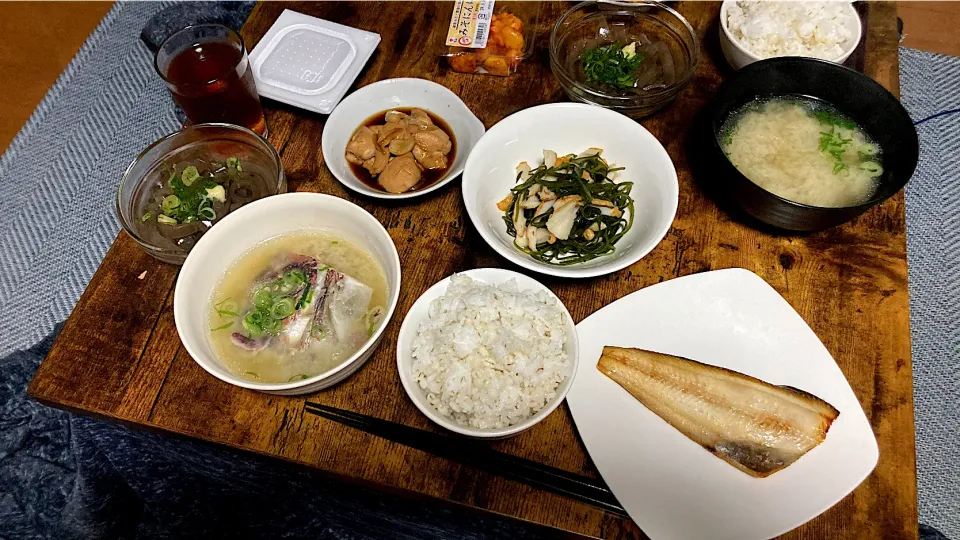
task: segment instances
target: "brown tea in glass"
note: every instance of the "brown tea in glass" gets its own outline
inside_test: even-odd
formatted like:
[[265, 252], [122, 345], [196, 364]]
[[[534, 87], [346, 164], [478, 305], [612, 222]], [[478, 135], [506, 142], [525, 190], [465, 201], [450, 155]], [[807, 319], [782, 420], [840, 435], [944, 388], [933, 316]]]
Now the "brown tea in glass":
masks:
[[266, 137], [267, 128], [257, 92], [253, 75], [242, 38], [230, 28], [216, 24], [202, 24], [187, 27], [168, 37], [159, 48], [155, 60], [155, 67], [164, 80], [176, 101], [185, 112], [189, 122], [194, 124], [215, 122], [234, 124], [248, 128]]

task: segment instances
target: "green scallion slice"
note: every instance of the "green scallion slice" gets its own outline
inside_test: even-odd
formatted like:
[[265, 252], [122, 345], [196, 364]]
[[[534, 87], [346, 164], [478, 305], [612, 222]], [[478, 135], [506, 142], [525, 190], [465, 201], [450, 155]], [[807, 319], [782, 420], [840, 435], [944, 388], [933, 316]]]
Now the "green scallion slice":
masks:
[[264, 317], [259, 311], [251, 311], [243, 318], [241, 323], [244, 329], [253, 337], [261, 336], [265, 333], [263, 325], [264, 323]]
[[271, 309], [271, 314], [274, 319], [281, 320], [290, 316], [294, 313], [295, 302], [289, 298], [284, 298], [274, 304]]
[[229, 298], [214, 305], [214, 309], [221, 318], [230, 317], [237, 317], [239, 306], [236, 302]]
[[306, 282], [306, 276], [304, 272], [298, 269], [294, 269], [287, 273], [285, 277], [291, 280], [296, 283], [302, 283]]
[[161, 203], [161, 208], [164, 214], [169, 216], [173, 211], [179, 207], [181, 202], [179, 198], [175, 195], [168, 195], [164, 197]]
[[181, 179], [182, 183], [186, 186], [190, 186], [200, 177], [198, 169], [194, 166], [187, 166], [181, 175]]
[[874, 178], [881, 176], [883, 174], [883, 170], [882, 166], [878, 163], [874, 161], [867, 161], [860, 164], [859, 167], [862, 171], [866, 172], [869, 177]]
[[265, 288], [261, 288], [254, 294], [254, 304], [258, 310], [268, 310], [274, 305], [274, 296]]

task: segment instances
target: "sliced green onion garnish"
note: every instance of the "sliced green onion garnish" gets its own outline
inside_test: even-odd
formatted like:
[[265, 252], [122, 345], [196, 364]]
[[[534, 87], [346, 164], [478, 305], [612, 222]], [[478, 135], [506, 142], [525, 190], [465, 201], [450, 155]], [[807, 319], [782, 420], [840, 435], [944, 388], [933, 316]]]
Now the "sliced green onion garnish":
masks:
[[199, 216], [207, 220], [212, 221], [216, 219], [216, 213], [212, 208], [206, 207], [198, 211]]
[[308, 376], [304, 374], [298, 374], [290, 378], [288, 382], [292, 382], [302, 380], [304, 380], [308, 378]]
[[379, 306], [375, 306], [377, 307], [372, 308], [365, 313], [364, 319], [367, 325], [368, 336], [372, 336], [372, 335], [382, 313], [382, 308]]
[[273, 305], [271, 309], [271, 314], [274, 319], [281, 320], [286, 318], [293, 314], [295, 310], [294, 307], [295, 305], [293, 300], [289, 298], [284, 298]]
[[175, 195], [168, 195], [162, 200], [161, 205], [164, 214], [170, 215], [174, 210], [180, 206], [180, 199]]
[[263, 318], [263, 329], [265, 333], [274, 334], [279, 331], [282, 321], [278, 319], [274, 319], [268, 316]]
[[152, 218], [153, 218], [153, 213], [151, 212], [147, 212], [142, 215], [140, 219], [142, 223], [143, 222], [147, 221]]
[[242, 320], [242, 326], [252, 337], [261, 336], [264, 332], [263, 324], [264, 320], [262, 314], [257, 311], [250, 311]]
[[226, 323], [223, 325], [217, 327], [211, 328], [211, 331], [216, 331], [226, 329], [232, 326], [233, 325], [233, 321]]
[[259, 378], [259, 375], [255, 372], [250, 371], [246, 371], [242, 374], [252, 376], [256, 378]]
[[322, 341], [325, 337], [325, 331], [323, 327], [319, 325], [313, 325], [310, 332], [311, 337]]
[[232, 318], [238, 316], [238, 306], [236, 302], [230, 299], [226, 299], [217, 304], [214, 305], [214, 309], [221, 318]]
[[871, 178], [875, 178], [881, 176], [883, 172], [882, 166], [878, 163], [874, 161], [867, 161], [860, 164], [859, 167], [862, 171], [866, 172]]
[[173, 225], [178, 224], [178, 220], [163, 214], [159, 214], [157, 218], [158, 223], [163, 224]]
[[307, 283], [303, 293], [300, 297], [296, 304], [295, 309], [298, 310], [302, 308], [303, 306], [308, 305], [313, 296], [313, 292], [309, 283]]
[[864, 156], [871, 157], [877, 155], [879, 152], [879, 148], [874, 144], [869, 143], [865, 143], [858, 148], [858, 153]]
[[198, 169], [194, 166], [187, 166], [181, 175], [181, 180], [185, 186], [190, 186], [200, 177]]
[[257, 309], [264, 310], [269, 310], [274, 303], [273, 295], [265, 288], [262, 288], [256, 292], [254, 296], [254, 303]]
[[302, 283], [306, 281], [306, 277], [304, 272], [298, 269], [294, 269], [287, 273], [286, 277], [292, 280], [297, 283]]

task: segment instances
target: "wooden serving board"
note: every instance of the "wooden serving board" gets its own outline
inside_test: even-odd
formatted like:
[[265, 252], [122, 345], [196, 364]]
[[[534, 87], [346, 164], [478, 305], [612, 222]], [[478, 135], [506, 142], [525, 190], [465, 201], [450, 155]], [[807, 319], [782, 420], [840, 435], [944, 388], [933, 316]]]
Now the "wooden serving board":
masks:
[[[691, 273], [742, 266], [765, 278], [801, 314], [835, 357], [867, 413], [879, 441], [880, 459], [877, 468], [855, 492], [814, 520], [784, 536], [791, 538], [916, 538], [917, 511], [904, 206], [902, 194], [840, 227], [809, 235], [775, 234], [749, 227], [718, 206], [701, 187], [710, 183], [710, 171], [691, 173], [697, 147], [690, 136], [692, 122], [730, 71], [717, 43], [719, 3], [670, 2], [698, 31], [704, 44], [696, 77], [674, 104], [642, 123], [664, 144], [676, 164], [680, 183], [679, 209], [673, 227], [655, 251], [631, 267], [605, 277], [576, 281], [537, 276], [565, 302], [576, 321], [636, 289]], [[642, 538], [638, 525], [573, 500], [489, 475], [303, 413], [304, 397], [271, 396], [230, 386], [206, 374], [182, 348], [173, 322], [173, 289], [178, 269], [150, 258], [125, 233], [119, 235], [30, 385], [31, 396], [53, 406], [232, 446], [309, 465], [346, 478], [425, 495], [585, 535], [614, 538]], [[486, 246], [465, 215], [457, 182], [422, 198], [396, 203], [361, 198], [344, 189], [325, 168], [320, 142], [325, 117], [266, 100], [271, 141], [280, 151], [292, 190], [325, 192], [351, 200], [373, 213], [388, 229], [399, 250], [404, 277], [399, 308], [377, 353], [362, 369], [338, 387], [310, 396], [311, 400], [426, 429], [435, 429], [404, 395], [395, 368], [396, 337], [403, 315], [426, 288], [454, 272], [475, 267], [508, 265]], [[511, 113], [537, 104], [566, 100], [549, 67], [547, 45], [551, 26], [572, 3], [544, 3], [541, 12], [536, 53], [508, 78], [453, 73], [431, 52], [444, 34], [447, 21], [437, 16], [438, 5], [430, 3], [267, 2], [258, 4], [242, 32], [250, 50], [285, 8], [382, 34], [382, 41], [356, 86], [394, 77], [423, 77], [452, 88], [488, 127]], [[542, 423], [512, 439], [491, 444], [495, 448], [570, 471], [596, 476], [564, 405]], [[861, 68], [896, 94], [898, 90], [896, 11], [892, 3], [870, 3], [864, 10], [867, 32]]]

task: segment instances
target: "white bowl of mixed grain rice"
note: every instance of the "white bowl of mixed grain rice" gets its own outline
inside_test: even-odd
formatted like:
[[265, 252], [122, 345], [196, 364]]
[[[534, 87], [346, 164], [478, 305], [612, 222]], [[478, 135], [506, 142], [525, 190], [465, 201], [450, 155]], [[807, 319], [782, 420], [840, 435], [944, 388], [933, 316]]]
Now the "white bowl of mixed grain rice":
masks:
[[850, 2], [836, 0], [823, 2], [806, 1], [794, 2], [767, 0], [724, 0], [720, 10], [720, 42], [724, 55], [734, 70], [764, 59], [785, 56], [801, 56], [817, 58], [841, 64], [847, 60], [860, 42], [862, 35], [861, 21], [857, 12]]
[[557, 297], [545, 286], [525, 275], [499, 268], [482, 268], [455, 274], [442, 280], [423, 293], [409, 310], [399, 332], [397, 347], [397, 365], [402, 385], [415, 406], [433, 422], [453, 432], [476, 438], [496, 439], [514, 436], [547, 418], [564, 400], [577, 372], [579, 349], [575, 325], [569, 313]]

